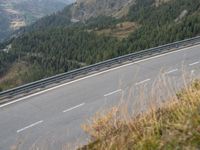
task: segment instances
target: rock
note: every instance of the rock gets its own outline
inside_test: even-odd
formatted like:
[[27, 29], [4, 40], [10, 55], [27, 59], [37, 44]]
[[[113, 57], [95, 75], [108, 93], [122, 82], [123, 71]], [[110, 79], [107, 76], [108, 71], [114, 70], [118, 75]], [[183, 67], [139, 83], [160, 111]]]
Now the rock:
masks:
[[111, 16], [118, 18], [119, 18], [127, 14], [128, 12], [128, 8], [136, 1], [134, 0], [77, 0], [73, 5], [71, 8], [72, 14], [72, 18], [77, 19], [75, 20], [80, 20], [82, 21], [87, 20], [92, 17], [96, 17], [100, 15]]

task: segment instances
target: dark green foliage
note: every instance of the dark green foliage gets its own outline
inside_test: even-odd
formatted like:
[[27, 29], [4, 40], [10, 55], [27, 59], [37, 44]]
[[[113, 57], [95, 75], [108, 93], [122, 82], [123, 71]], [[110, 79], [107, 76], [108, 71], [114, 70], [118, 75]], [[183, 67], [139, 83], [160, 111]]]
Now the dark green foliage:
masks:
[[[200, 0], [172, 0], [164, 5], [156, 7], [153, 0], [137, 0], [137, 4], [132, 6], [126, 18], [120, 19], [115, 19], [111, 17], [100, 16], [96, 18], [92, 18], [85, 23], [77, 23], [72, 25], [70, 21], [70, 7], [65, 8], [63, 11], [44, 18], [34, 24], [28, 28], [26, 33], [11, 41], [12, 48], [8, 54], [6, 53], [0, 54], [0, 73], [4, 74], [9, 66], [15, 61], [22, 61], [30, 64], [29, 71], [24, 74], [23, 82], [28, 82], [33, 81], [59, 73], [64, 72], [84, 66], [96, 63], [101, 61], [148, 48], [196, 36], [200, 34]], [[115, 38], [107, 36], [101, 36], [97, 35], [92, 31], [87, 29], [101, 29], [115, 27], [118, 23], [123, 21], [133, 21], [138, 23], [140, 27], [127, 38], [122, 40], [121, 41]], [[179, 19], [176, 19], [181, 15], [183, 11], [187, 11], [187, 13]]]
[[0, 51], [0, 77], [7, 71], [10, 66], [16, 59], [16, 55], [10, 53], [10, 54], [3, 52]]
[[191, 1], [185, 0], [172, 0], [166, 4], [158, 7], [154, 6], [153, 2], [155, 1], [153, 0], [137, 0], [137, 5], [133, 5], [130, 9], [129, 11], [128, 18], [130, 20], [139, 22], [143, 24], [147, 23], [149, 25], [160, 26], [165, 24], [174, 22], [175, 19], [185, 10], [189, 11], [187, 15], [191, 15], [194, 12], [198, 11], [198, 10], [200, 6], [200, 1], [198, 0], [189, 0]]
[[47, 75], [51, 75], [56, 73], [65, 72], [72, 69], [82, 67], [80, 66], [92, 64], [100, 61], [114, 57], [118, 55], [115, 50], [117, 47], [117, 40], [113, 38], [102, 36], [98, 36], [93, 33], [89, 33], [78, 29], [58, 28], [53, 29], [42, 31], [32, 32], [24, 35], [19, 38], [15, 39], [12, 44], [12, 51], [16, 54], [18, 58], [27, 61], [31, 64], [39, 64], [43, 68], [43, 72]]
[[[164, 5], [157, 7], [153, 6], [152, 1], [146, 0], [138, 0], [136, 5], [131, 8], [128, 16], [128, 20], [139, 22], [142, 26], [136, 31], [129, 36], [129, 38], [123, 41], [123, 50], [124, 48], [123, 54], [133, 51], [140, 50], [165, 44], [199, 35], [200, 31], [200, 10], [199, 12], [200, 5], [200, 1], [196, 0], [190, 0], [192, 1], [184, 0], [174, 0]], [[176, 20], [184, 10], [187, 10], [188, 12], [180, 21], [176, 21]]]
[[99, 29], [111, 28], [113, 27], [114, 28], [117, 23], [121, 21], [118, 19], [112, 18], [114, 17], [104, 16], [99, 16], [95, 18], [90, 18], [86, 23], [85, 25], [89, 28], [95, 28], [101, 30]]
[[146, 18], [150, 17], [151, 10], [153, 6], [152, 6], [155, 0], [136, 0], [136, 5], [133, 5], [130, 7], [128, 16], [127, 16], [129, 20], [135, 21], [140, 19], [143, 20], [148, 19]]

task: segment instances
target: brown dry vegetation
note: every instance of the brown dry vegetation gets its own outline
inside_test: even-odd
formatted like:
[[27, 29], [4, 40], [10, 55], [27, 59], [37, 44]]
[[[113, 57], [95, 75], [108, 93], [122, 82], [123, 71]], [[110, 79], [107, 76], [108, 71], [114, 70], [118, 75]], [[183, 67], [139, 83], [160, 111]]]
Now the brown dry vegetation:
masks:
[[128, 113], [127, 108], [123, 106], [113, 108], [105, 114], [99, 114], [95, 115], [91, 121], [87, 124], [83, 125], [83, 129], [91, 136], [91, 142], [87, 145], [80, 149], [85, 150], [89, 149], [96, 150], [136, 150], [172, 150], [177, 149], [184, 150], [193, 150], [200, 149], [200, 81], [195, 81], [192, 85], [186, 88], [180, 92], [173, 98], [161, 106], [157, 107], [153, 107], [147, 112], [139, 115], [135, 117]]
[[124, 23], [117, 24], [115, 28], [111, 28], [94, 31], [99, 35], [108, 35], [114, 37], [116, 37], [120, 39], [126, 38], [130, 35], [129, 34], [133, 32], [137, 29], [138, 29], [139, 25], [138, 25], [134, 22], [122, 22]]
[[28, 69], [28, 65], [26, 63], [22, 62], [18, 62], [14, 63], [14, 65], [12, 65], [8, 72], [2, 77], [0, 77], [0, 88], [4, 89], [5, 88], [7, 89], [12, 88], [16, 86], [21, 85], [23, 82], [21, 77], [23, 73], [24, 75], [25, 71], [26, 73]]

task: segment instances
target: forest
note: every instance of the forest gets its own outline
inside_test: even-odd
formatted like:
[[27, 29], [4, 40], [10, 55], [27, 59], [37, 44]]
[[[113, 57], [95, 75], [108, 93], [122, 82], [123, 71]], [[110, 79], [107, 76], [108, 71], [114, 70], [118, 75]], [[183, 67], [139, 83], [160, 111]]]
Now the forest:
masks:
[[[26, 63], [28, 67], [23, 70], [27, 71], [20, 72], [11, 79], [16, 78], [22, 82], [17, 83], [15, 82], [9, 82], [9, 78], [4, 79], [0, 84], [0, 89], [3, 90], [26, 83], [71, 70], [92, 64], [126, 54], [145, 49], [196, 36], [200, 34], [200, 0], [178, 0], [180, 1], [172, 0], [165, 4], [158, 6], [153, 6], [154, 0], [137, 0], [136, 5], [132, 5], [127, 16], [120, 19], [104, 16], [100, 16], [96, 18], [92, 18], [84, 23], [70, 23], [69, 17], [70, 19], [69, 7], [65, 8], [63, 11], [41, 19], [39, 21], [25, 29], [23, 34], [16, 38], [14, 38], [9, 42], [12, 46], [8, 53], [0, 51], [0, 76], [4, 77], [7, 74], [13, 70], [8, 69], [15, 64], [21, 62]], [[94, 31], [109, 28], [115, 28], [116, 25], [125, 21], [136, 22], [139, 24], [139, 28], [133, 32], [126, 38], [121, 40], [117, 38], [106, 35], [97, 35]], [[1, 49], [6, 44], [1, 44], [0, 49]], [[185, 15], [181, 15], [184, 11]]]

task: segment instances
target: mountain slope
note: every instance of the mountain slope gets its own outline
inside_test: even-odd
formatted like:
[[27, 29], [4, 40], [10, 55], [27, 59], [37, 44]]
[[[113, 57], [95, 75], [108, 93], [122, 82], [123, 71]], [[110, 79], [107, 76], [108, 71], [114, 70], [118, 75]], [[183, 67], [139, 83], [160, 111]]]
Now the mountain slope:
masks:
[[72, 2], [74, 1], [70, 0], [56, 0], [58, 1], [50, 0], [3, 0], [5, 1], [0, 1], [0, 41], [8, 36], [10, 32], [11, 32], [20, 28], [21, 27], [28, 25], [34, 22], [38, 19], [48, 14], [50, 14], [57, 11], [62, 9], [67, 5]]
[[[0, 87], [3, 89], [19, 85], [12, 80], [7, 78], [3, 81], [8, 73], [16, 73], [13, 78], [21, 81], [18, 83], [26, 83], [46, 77], [71, 70], [115, 57], [144, 49], [196, 36], [200, 34], [200, 0], [172, 0], [168, 2], [163, 1], [158, 5], [157, 0], [136, 0], [134, 4], [131, 5], [127, 15], [121, 18], [115, 18], [111, 16], [101, 16], [93, 17], [83, 22], [73, 23], [71, 22], [72, 14], [71, 10], [73, 5], [68, 6], [62, 11], [44, 18], [38, 21], [33, 25], [29, 26], [29, 29], [23, 34], [18, 37], [13, 39], [7, 43], [0, 45], [0, 67], [0, 76], [3, 78], [0, 81]], [[17, 68], [12, 66], [20, 66], [15, 63], [20, 64], [25, 63], [27, 67], [25, 73], [23, 70], [17, 73], [11, 68]], [[116, 33], [122, 34], [123, 32], [127, 32], [126, 36], [120, 39]], [[131, 28], [126, 28], [127, 24], [135, 26]]]
[[77, 0], [77, 2], [73, 5], [71, 9], [72, 13], [72, 17], [75, 19], [83, 21], [88, 19], [92, 17], [96, 17], [101, 15], [110, 16], [116, 17], [119, 18], [128, 14], [128, 8], [136, 1], [134, 0], [108, 0], [100, 0], [102, 1], [94, 0]]

